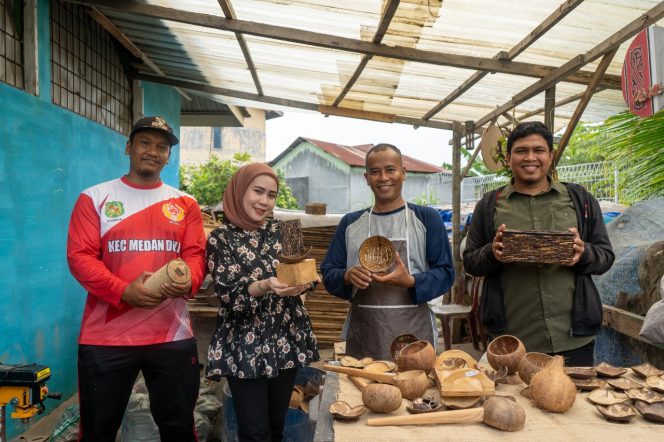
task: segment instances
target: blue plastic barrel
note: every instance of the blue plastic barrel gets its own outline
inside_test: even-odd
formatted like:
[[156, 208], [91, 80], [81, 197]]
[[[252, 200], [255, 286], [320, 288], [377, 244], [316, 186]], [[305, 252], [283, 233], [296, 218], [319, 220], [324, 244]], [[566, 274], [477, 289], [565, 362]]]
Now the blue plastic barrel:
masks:
[[[309, 419], [309, 414], [305, 413], [298, 409], [289, 408], [286, 416], [284, 432], [283, 442], [303, 442], [312, 441], [314, 436], [316, 422]], [[223, 389], [224, 395], [222, 401], [223, 411], [222, 434], [222, 440], [225, 442], [238, 442], [238, 426], [237, 417], [234, 406], [234, 402], [227, 384], [225, 384]], [[300, 367], [296, 377], [295, 384], [306, 386], [307, 382], [312, 382], [318, 385], [322, 385], [324, 378], [324, 371], [310, 367]]]

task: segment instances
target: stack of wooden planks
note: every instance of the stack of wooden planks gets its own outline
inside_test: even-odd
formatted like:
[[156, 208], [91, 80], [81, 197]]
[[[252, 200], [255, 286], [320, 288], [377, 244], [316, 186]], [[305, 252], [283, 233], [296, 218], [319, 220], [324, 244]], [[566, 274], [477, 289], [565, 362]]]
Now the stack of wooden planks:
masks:
[[[310, 317], [315, 335], [321, 348], [332, 348], [334, 343], [341, 341], [341, 332], [349, 307], [349, 303], [330, 294], [321, 282], [313, 293], [307, 293], [305, 304]], [[302, 228], [303, 240], [306, 247], [312, 246], [310, 258], [315, 258], [319, 274], [321, 265], [337, 226], [325, 226], [323, 227], [314, 227]]]

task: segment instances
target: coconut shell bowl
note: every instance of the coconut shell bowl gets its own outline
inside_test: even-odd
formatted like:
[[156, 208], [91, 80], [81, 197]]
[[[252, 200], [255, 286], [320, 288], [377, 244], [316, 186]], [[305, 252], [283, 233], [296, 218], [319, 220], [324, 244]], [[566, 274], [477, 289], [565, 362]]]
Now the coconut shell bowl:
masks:
[[511, 335], [503, 335], [496, 338], [490, 342], [487, 348], [487, 359], [492, 368], [497, 371], [503, 370], [507, 370], [508, 376], [499, 382], [503, 383], [521, 383], [521, 379], [514, 374], [518, 371], [519, 363], [526, 353], [525, 345], [517, 338]]
[[378, 235], [367, 238], [360, 246], [359, 251], [359, 262], [361, 266], [373, 273], [384, 273], [388, 272], [395, 260], [396, 253], [393, 245], [389, 239]]

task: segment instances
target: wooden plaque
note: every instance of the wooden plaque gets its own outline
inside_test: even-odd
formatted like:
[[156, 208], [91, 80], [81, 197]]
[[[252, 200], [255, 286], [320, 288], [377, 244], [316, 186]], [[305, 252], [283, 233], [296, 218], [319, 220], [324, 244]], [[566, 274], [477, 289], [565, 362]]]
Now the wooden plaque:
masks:
[[564, 265], [571, 264], [574, 253], [573, 246], [574, 233], [567, 231], [539, 231], [507, 229], [503, 231], [503, 257], [506, 262], [522, 262], [556, 264]]

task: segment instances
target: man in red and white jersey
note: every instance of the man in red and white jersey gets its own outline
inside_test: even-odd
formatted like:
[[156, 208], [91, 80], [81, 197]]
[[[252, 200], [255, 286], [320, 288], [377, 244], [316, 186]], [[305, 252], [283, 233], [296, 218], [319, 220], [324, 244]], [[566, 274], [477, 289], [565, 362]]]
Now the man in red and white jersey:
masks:
[[[78, 361], [80, 414], [81, 419], [79, 441], [114, 442], [138, 371], [142, 371], [149, 393], [152, 414], [160, 432], [161, 441], [196, 442], [193, 413], [199, 387], [199, 368], [196, 343], [185, 301], [197, 291], [204, 277], [205, 237], [200, 209], [194, 198], [162, 182], [159, 175], [169, 159], [172, 146], [179, 143], [171, 128], [162, 117], [143, 117], [133, 127], [124, 152], [130, 159], [129, 173], [123, 177], [88, 188], [79, 196], [71, 216], [67, 247], [67, 257], [71, 273], [88, 292], [79, 339]], [[147, 276], [178, 256], [185, 261], [191, 271], [191, 281], [185, 284], [164, 283], [157, 292], [143, 286]]]

